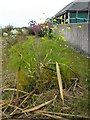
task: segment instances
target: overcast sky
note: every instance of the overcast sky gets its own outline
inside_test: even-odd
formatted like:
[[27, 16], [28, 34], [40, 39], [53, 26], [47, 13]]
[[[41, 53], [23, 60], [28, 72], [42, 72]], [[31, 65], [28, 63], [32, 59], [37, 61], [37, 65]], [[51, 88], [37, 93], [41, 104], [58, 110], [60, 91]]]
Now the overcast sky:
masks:
[[[40, 23], [41, 22], [42, 22], [47, 18], [49, 18], [53, 16], [58, 12], [64, 7], [68, 4], [74, 0], [0, 0], [0, 26], [5, 26], [9, 24], [9, 23], [15, 27], [17, 27], [28, 26], [28, 22], [33, 19], [34, 20], [35, 20]], [[44, 13], [46, 14], [43, 14]], [[40, 20], [41, 19], [43, 20]]]

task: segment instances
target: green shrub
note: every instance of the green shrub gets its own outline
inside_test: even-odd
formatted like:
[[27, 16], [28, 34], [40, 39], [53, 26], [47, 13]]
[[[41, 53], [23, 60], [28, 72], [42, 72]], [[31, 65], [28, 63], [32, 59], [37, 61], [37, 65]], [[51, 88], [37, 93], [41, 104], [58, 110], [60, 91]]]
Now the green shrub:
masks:
[[34, 30], [33, 32], [32, 28], [28, 28], [28, 34], [31, 35], [35, 35]]
[[8, 25], [4, 28], [2, 29], [2, 33], [6, 32], [6, 33], [10, 34], [10, 33], [13, 28], [13, 26], [9, 24], [10, 25]]
[[36, 88], [38, 92], [41, 92], [46, 89], [44, 88], [49, 89], [54, 87], [58, 87], [56, 72], [56, 62], [58, 62], [60, 66], [61, 74], [62, 78], [66, 83], [69, 87], [72, 83], [71, 78], [76, 78], [78, 77], [82, 81], [86, 79], [87, 77], [87, 63], [88, 65], [87, 59], [74, 51], [73, 49], [69, 48], [68, 49], [69, 45], [63, 38], [62, 35], [58, 37], [53, 34], [52, 40], [51, 38], [45, 37], [43, 39], [33, 36], [27, 36], [28, 40], [29, 41], [23, 42], [22, 41], [17, 44], [13, 46], [9, 49], [9, 57], [8, 57], [10, 62], [9, 67], [15, 71], [17, 71], [19, 67], [20, 69], [20, 74], [19, 88], [27, 91], [31, 91]]

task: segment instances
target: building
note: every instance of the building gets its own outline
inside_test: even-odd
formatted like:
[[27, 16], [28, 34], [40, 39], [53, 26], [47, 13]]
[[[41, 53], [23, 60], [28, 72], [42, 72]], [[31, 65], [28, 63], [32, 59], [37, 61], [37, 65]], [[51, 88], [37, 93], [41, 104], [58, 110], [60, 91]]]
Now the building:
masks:
[[[54, 23], [63, 24], [75, 23], [90, 22], [90, 0], [76, 0], [72, 2], [65, 7], [56, 14], [54, 18], [53, 16], [53, 20]], [[55, 22], [54, 20], [55, 18], [56, 20]]]

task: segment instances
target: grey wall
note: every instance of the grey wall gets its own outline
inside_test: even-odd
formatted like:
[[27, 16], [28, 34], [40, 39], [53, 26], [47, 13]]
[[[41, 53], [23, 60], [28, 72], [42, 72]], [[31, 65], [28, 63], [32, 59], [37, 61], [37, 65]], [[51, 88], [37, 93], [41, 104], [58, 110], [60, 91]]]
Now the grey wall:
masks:
[[[80, 23], [76, 24], [78, 23], [75, 23], [71, 24], [66, 24], [60, 25], [62, 24], [58, 25], [58, 30], [55, 30], [56, 33], [59, 33], [59, 29], [61, 32], [63, 28], [64, 30], [64, 31], [60, 33], [64, 34], [66, 40], [70, 42], [71, 44], [72, 45], [76, 48], [81, 50], [82, 51], [86, 52], [84, 53], [89, 53], [90, 54], [89, 48], [90, 40], [90, 23]], [[70, 30], [68, 30], [68, 27], [70, 27]], [[82, 28], [79, 28], [80, 27]]]
[[90, 24], [89, 22], [88, 29], [88, 51], [90, 57]]

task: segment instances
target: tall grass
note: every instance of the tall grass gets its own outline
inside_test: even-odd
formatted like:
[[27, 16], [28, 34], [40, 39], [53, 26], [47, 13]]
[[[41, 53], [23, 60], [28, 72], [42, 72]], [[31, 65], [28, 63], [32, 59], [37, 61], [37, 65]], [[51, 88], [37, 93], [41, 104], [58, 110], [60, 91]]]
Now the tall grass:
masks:
[[87, 71], [88, 65], [88, 61], [86, 57], [74, 51], [65, 40], [62, 36], [56, 36], [54, 35], [51, 39], [47, 37], [41, 38], [33, 36], [27, 36], [28, 41], [21, 41], [16, 44], [10, 48], [5, 48], [8, 52], [8, 56], [9, 65], [8, 63], [9, 68], [13, 69], [14, 73], [15, 72], [20, 68], [19, 90], [20, 89], [28, 91], [32, 91], [36, 87], [37, 90], [38, 88], [38, 92], [42, 92], [46, 85], [47, 83], [48, 85], [48, 89], [56, 86], [56, 88], [58, 84], [56, 80], [56, 72], [55, 68], [56, 60], [60, 66], [62, 78], [66, 83], [68, 87], [69, 86], [70, 86], [72, 81], [70, 79], [79, 77], [77, 78], [81, 81], [80, 82], [87, 80], [88, 73]]

